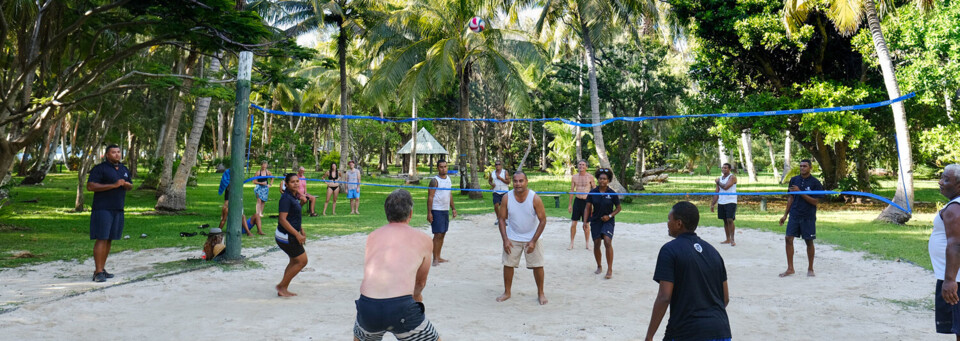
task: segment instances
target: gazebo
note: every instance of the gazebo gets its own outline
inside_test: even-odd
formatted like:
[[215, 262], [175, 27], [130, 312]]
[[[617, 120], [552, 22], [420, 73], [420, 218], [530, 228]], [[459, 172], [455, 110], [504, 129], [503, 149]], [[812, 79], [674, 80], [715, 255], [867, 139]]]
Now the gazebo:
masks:
[[[416, 155], [430, 155], [432, 160], [432, 155], [447, 155], [448, 151], [424, 128], [421, 128], [416, 135]], [[409, 165], [411, 164], [409, 158], [413, 144], [413, 139], [406, 141], [403, 147], [398, 150], [397, 154], [405, 155], [404, 162], [405, 160], [407, 165], [405, 172], [409, 172]], [[433, 164], [431, 161], [430, 166], [432, 170]]]

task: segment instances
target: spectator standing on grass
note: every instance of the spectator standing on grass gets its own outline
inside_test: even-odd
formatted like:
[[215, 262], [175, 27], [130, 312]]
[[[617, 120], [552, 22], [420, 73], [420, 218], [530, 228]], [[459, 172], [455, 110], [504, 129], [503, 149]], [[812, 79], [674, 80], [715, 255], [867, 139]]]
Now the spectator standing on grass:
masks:
[[[824, 195], [795, 194], [788, 197], [785, 213], [779, 221], [781, 227], [789, 215], [789, 222], [786, 229], [785, 244], [787, 263], [787, 270], [778, 276], [783, 277], [789, 276], [795, 273], [793, 264], [794, 248], [793, 242], [795, 237], [801, 237], [806, 245], [808, 264], [807, 276], [811, 277], [815, 276], [813, 265], [815, 256], [814, 241], [816, 237], [816, 211], [819, 200]], [[808, 191], [823, 191], [823, 187], [819, 180], [811, 175], [812, 164], [808, 158], [800, 161], [799, 166], [800, 174], [790, 179], [789, 186], [789, 192]]]
[[956, 339], [960, 341], [960, 300], [957, 293], [958, 285], [957, 281], [960, 268], [960, 165], [952, 164], [945, 167], [939, 182], [940, 193], [950, 201], [934, 217], [933, 229], [928, 244], [928, 250], [935, 276], [937, 280], [935, 292], [935, 320], [937, 333], [950, 334], [956, 335]]
[[332, 197], [333, 204], [332, 207], [332, 214], [336, 216], [336, 205], [337, 197], [340, 191], [340, 183], [336, 182], [340, 179], [340, 175], [336, 163], [331, 163], [329, 170], [325, 173], [328, 181], [327, 183], [326, 198], [322, 214], [326, 217], [326, 212], [328, 203], [330, 203]]
[[259, 235], [265, 235], [262, 231], [262, 219], [264, 215], [265, 204], [268, 200], [269, 194], [269, 189], [273, 183], [272, 173], [267, 168], [268, 164], [265, 159], [261, 164], [261, 169], [255, 173], [255, 177], [269, 177], [252, 180], [255, 185], [254, 190], [256, 198], [257, 198], [256, 209], [257, 220], [253, 221], [256, 226]]
[[92, 278], [93, 282], [103, 282], [115, 276], [105, 270], [105, 264], [110, 252], [112, 241], [120, 239], [123, 234], [125, 197], [126, 192], [132, 189], [132, 182], [128, 170], [121, 162], [122, 155], [119, 146], [112, 144], [106, 147], [103, 162], [91, 169], [86, 186], [87, 191], [94, 192], [90, 218], [90, 239], [95, 241], [93, 251], [95, 270]]
[[494, 225], [499, 224], [499, 219], [500, 207], [503, 197], [509, 190], [509, 183], [510, 181], [507, 176], [507, 171], [503, 169], [502, 162], [498, 160], [495, 163], [495, 170], [490, 173], [488, 178], [488, 182], [494, 192], [492, 194], [492, 200], [494, 207], [494, 209], [497, 220]]
[[361, 174], [360, 170], [356, 168], [356, 163], [352, 160], [348, 162], [349, 169], [346, 173], [347, 188], [348, 192], [347, 197], [350, 201], [351, 209], [351, 214], [359, 215], [359, 208], [360, 188]]
[[713, 341], [730, 340], [732, 336], [728, 318], [725, 308], [729, 302], [729, 294], [725, 266], [722, 258], [715, 248], [705, 241], [699, 238], [695, 232], [699, 222], [699, 213], [697, 207], [689, 202], [683, 201], [674, 205], [668, 216], [668, 234], [675, 239], [667, 243], [660, 249], [653, 279], [659, 283], [659, 289], [654, 304], [645, 340], [652, 341], [669, 306], [670, 314], [664, 334], [664, 340], [709, 340]]
[[[734, 239], [735, 227], [734, 223], [737, 206], [737, 195], [731, 195], [718, 195], [714, 196], [711, 206], [711, 212], [714, 212], [715, 207], [719, 207], [718, 214], [718, 218], [724, 222], [724, 228], [726, 239], [720, 244], [729, 244], [733, 246], [737, 245]], [[717, 193], [736, 193], [737, 177], [731, 173], [732, 167], [729, 163], [724, 163], [721, 168], [722, 175], [715, 180], [716, 190]]]

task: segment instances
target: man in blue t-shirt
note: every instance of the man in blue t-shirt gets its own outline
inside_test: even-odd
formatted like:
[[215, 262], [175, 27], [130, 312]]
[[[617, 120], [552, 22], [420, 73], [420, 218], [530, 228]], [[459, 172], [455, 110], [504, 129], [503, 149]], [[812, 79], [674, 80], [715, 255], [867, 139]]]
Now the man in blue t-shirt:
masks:
[[111, 247], [112, 240], [119, 240], [123, 233], [125, 196], [126, 192], [132, 189], [132, 181], [127, 168], [120, 162], [122, 155], [118, 145], [108, 145], [104, 157], [105, 161], [94, 167], [90, 172], [86, 186], [87, 190], [94, 193], [90, 219], [90, 239], [95, 240], [94, 253], [95, 268], [93, 282], [103, 282], [115, 276], [105, 271], [105, 263]]
[[689, 202], [683, 201], [674, 205], [668, 216], [668, 234], [675, 239], [667, 243], [660, 249], [653, 279], [659, 283], [659, 289], [653, 308], [645, 340], [652, 340], [668, 308], [670, 313], [663, 340], [731, 340], [731, 334], [728, 317], [725, 308], [729, 301], [729, 296], [725, 266], [722, 258], [715, 248], [698, 237], [695, 232], [699, 221], [699, 212], [696, 206]]
[[[789, 215], [789, 221], [786, 229], [785, 244], [787, 264], [787, 270], [778, 276], [785, 277], [795, 273], [793, 265], [794, 245], [794, 237], [801, 237], [806, 244], [808, 263], [807, 276], [815, 276], [813, 267], [815, 251], [813, 241], [816, 236], [816, 211], [819, 200], [824, 195], [789, 194], [785, 212], [779, 222], [782, 227]], [[800, 175], [792, 177], [789, 182], [789, 192], [806, 191], [824, 191], [823, 187], [819, 180], [811, 175], [811, 162], [808, 158], [799, 162]]]

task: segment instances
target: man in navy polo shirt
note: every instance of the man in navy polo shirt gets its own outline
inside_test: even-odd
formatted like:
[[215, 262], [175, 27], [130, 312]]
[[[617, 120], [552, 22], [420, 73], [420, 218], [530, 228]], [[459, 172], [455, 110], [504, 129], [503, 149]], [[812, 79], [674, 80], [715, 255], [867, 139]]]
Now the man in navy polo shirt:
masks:
[[[813, 267], [815, 251], [813, 242], [816, 234], [816, 212], [818, 201], [824, 195], [816, 195], [798, 194], [800, 195], [789, 195], [785, 213], [779, 221], [781, 227], [789, 215], [789, 221], [786, 228], [785, 245], [787, 264], [787, 270], [778, 276], [783, 277], [789, 276], [795, 273], [793, 265], [794, 245], [794, 237], [802, 237], [806, 245], [808, 264], [807, 276], [815, 276]], [[811, 175], [811, 162], [808, 158], [799, 162], [800, 175], [791, 178], [789, 184], [789, 192], [804, 191], [823, 191], [823, 187], [819, 180]]]
[[695, 232], [699, 221], [699, 213], [697, 207], [689, 202], [683, 201], [674, 205], [668, 216], [668, 234], [675, 239], [665, 244], [659, 252], [653, 279], [659, 283], [659, 290], [652, 310], [652, 314], [645, 340], [652, 340], [669, 306], [670, 315], [663, 340], [732, 340], [728, 317], [725, 308], [729, 301], [726, 270], [722, 258], [715, 248], [698, 237]]
[[132, 190], [132, 181], [127, 168], [121, 162], [121, 152], [118, 145], [109, 145], [104, 156], [105, 161], [94, 167], [90, 172], [86, 187], [88, 191], [94, 192], [91, 214], [90, 227], [90, 239], [95, 240], [94, 249], [95, 272], [93, 278], [94, 282], [103, 282], [114, 276], [105, 270], [105, 263], [111, 247], [112, 240], [118, 240], [122, 236], [124, 220], [124, 204], [126, 191]]

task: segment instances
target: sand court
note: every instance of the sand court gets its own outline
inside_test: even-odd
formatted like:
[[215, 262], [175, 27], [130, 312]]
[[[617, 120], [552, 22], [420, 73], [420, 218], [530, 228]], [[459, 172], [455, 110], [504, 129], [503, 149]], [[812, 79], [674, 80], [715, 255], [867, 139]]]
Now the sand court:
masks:
[[[196, 257], [200, 251], [164, 249], [112, 254], [109, 269], [118, 277], [105, 283], [90, 283], [90, 262], [56, 262], [0, 271], [0, 300], [9, 311], [0, 315], [3, 339], [43, 340], [87, 338], [134, 339], [350, 340], [363, 268], [364, 235], [358, 235], [321, 239], [308, 237], [306, 248], [310, 264], [291, 284], [290, 290], [300, 295], [294, 298], [278, 298], [274, 289], [288, 258], [281, 252], [245, 249], [255, 263], [233, 269], [211, 268], [113, 286], [151, 271], [149, 264]], [[516, 269], [511, 299], [501, 303], [494, 301], [503, 291], [501, 258], [502, 244], [492, 214], [461, 217], [452, 221], [442, 253], [450, 261], [432, 269], [423, 295], [428, 317], [446, 340], [637, 340], [644, 336], [658, 285], [652, 278], [659, 247], [669, 240], [665, 223], [639, 225], [618, 221], [613, 243], [615, 251], [613, 280], [593, 273], [596, 267], [592, 251], [583, 250], [582, 230], [578, 230], [576, 248], [569, 251], [569, 220], [550, 217], [544, 236], [546, 306], [539, 306], [532, 271], [523, 267]], [[782, 234], [739, 228], [736, 247], [718, 244], [723, 238], [722, 227], [700, 227], [697, 234], [718, 249], [725, 261], [729, 277], [731, 329], [735, 340], [935, 340], [945, 338], [935, 334], [932, 309], [934, 282], [932, 273], [912, 264], [868, 259], [863, 253], [840, 251], [824, 244], [817, 244], [817, 277], [809, 278], [802, 274], [779, 279], [785, 265]], [[798, 240], [795, 261], [798, 270], [806, 270], [805, 249]], [[662, 338], [666, 317], [656, 337]], [[703, 212], [706, 223], [716, 222]]]

